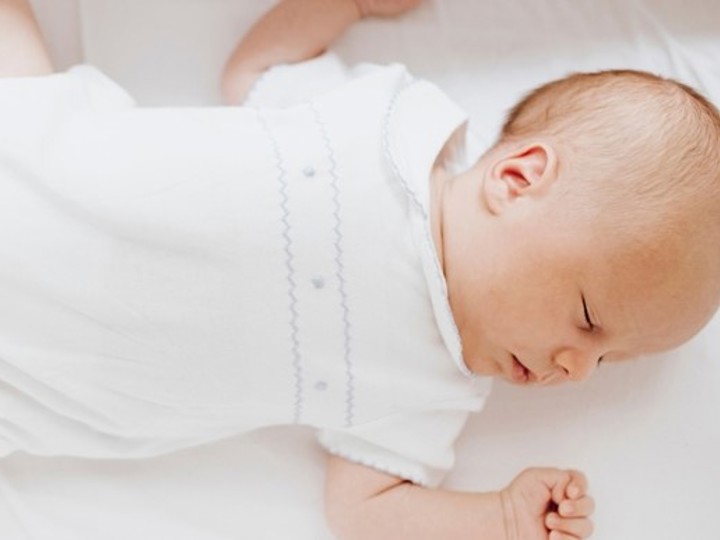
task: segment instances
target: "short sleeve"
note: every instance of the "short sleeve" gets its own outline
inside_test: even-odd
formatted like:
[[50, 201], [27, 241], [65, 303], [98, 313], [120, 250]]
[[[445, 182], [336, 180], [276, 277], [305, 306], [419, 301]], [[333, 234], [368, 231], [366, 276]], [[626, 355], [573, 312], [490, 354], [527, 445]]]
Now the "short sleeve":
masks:
[[82, 64], [73, 67], [68, 70], [67, 75], [78, 81], [84, 88], [89, 104], [96, 109], [113, 108], [133, 107], [137, 105], [136, 101], [125, 89], [104, 73], [95, 67], [87, 64]]
[[322, 430], [318, 436], [319, 443], [330, 453], [348, 460], [410, 481], [423, 486], [436, 487], [454, 465], [455, 458], [454, 443], [461, 432], [471, 411], [482, 409], [484, 396], [473, 396], [438, 407], [434, 410], [398, 413], [370, 422], [346, 428]]
[[10, 107], [26, 112], [34, 107], [43, 108], [47, 103], [61, 109], [85, 107], [96, 108], [135, 106], [135, 101], [126, 90], [94, 66], [87, 64], [81, 64], [72, 67], [65, 71], [42, 76], [28, 77], [14, 77], [0, 78], [0, 110], [4, 111]]
[[89, 65], [78, 65], [65, 72], [36, 77], [18, 77], [0, 78], [0, 148], [5, 156], [28, 163], [39, 161], [48, 147], [49, 141], [60, 133], [73, 120], [85, 114], [135, 106], [135, 102], [125, 90], [97, 69]]
[[338, 55], [332, 52], [327, 52], [315, 58], [294, 64], [283, 64], [274, 66], [265, 72], [255, 84], [243, 105], [253, 107], [284, 108], [296, 105], [333, 90], [355, 79], [384, 68], [384, 66], [368, 63], [362, 63], [349, 68]]

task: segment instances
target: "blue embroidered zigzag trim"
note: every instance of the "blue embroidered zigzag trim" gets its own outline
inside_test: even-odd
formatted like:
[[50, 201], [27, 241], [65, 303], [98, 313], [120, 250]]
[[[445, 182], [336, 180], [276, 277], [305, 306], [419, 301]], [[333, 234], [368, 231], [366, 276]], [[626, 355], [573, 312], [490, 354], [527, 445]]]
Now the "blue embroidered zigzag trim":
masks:
[[295, 279], [295, 272], [294, 259], [288, 203], [289, 199], [287, 194], [288, 182], [287, 172], [284, 166], [279, 146], [263, 115], [257, 110], [259, 120], [270, 141], [274, 156], [277, 162], [278, 178], [280, 189], [282, 217], [284, 249], [286, 260], [288, 294], [290, 318], [291, 340], [292, 346], [291, 351], [295, 381], [294, 423], [300, 423], [303, 400], [303, 369], [300, 349], [298, 320], [299, 316], [297, 308], [297, 283]]
[[343, 242], [344, 238], [341, 229], [341, 211], [339, 181], [337, 173], [337, 164], [334, 151], [324, 123], [319, 112], [311, 101], [309, 105], [315, 117], [322, 138], [326, 148], [330, 165], [328, 170], [331, 180], [334, 226], [333, 230], [335, 237], [334, 245], [335, 251], [336, 274], [338, 281], [338, 291], [340, 295], [343, 329], [343, 343], [344, 347], [343, 356], [346, 374], [346, 399], [345, 422], [347, 427], [352, 426], [354, 421], [355, 390], [353, 368], [351, 357], [351, 329], [349, 313], [348, 298], [346, 288]]

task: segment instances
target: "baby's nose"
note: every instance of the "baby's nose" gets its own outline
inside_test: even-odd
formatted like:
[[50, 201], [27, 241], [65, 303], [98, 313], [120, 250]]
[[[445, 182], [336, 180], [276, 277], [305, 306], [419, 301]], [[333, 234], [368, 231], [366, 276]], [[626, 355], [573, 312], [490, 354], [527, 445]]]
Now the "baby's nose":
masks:
[[599, 357], [590, 352], [586, 352], [575, 349], [566, 348], [559, 352], [555, 356], [554, 363], [557, 368], [560, 375], [565, 380], [576, 382], [580, 382], [588, 379], [594, 371], [597, 365]]

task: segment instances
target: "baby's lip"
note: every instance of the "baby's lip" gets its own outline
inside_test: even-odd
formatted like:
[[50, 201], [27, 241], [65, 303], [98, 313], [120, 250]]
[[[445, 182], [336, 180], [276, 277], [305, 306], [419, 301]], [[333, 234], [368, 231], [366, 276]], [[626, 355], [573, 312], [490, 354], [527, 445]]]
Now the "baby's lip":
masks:
[[521, 384], [530, 382], [530, 380], [533, 375], [531, 371], [513, 354], [512, 357], [511, 380], [516, 383]]

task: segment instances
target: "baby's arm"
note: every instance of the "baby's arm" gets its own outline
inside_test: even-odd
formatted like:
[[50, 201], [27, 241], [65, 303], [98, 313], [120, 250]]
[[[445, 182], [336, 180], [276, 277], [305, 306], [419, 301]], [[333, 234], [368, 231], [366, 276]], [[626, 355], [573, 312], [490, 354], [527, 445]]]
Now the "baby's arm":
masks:
[[282, 0], [259, 20], [242, 39], [225, 66], [221, 83], [221, 90], [225, 103], [235, 105], [243, 101], [253, 84], [263, 71], [277, 64], [298, 62], [312, 58], [320, 54], [350, 26], [365, 16], [390, 16], [402, 13], [418, 5], [421, 0]]
[[40, 30], [28, 0], [0, 0], [0, 77], [18, 77], [37, 76], [51, 74], [54, 70]]
[[328, 465], [326, 485], [326, 516], [331, 529], [341, 540], [361, 539], [424, 540], [549, 540], [578, 540], [591, 535], [592, 525], [589, 517], [593, 510], [593, 500], [586, 494], [587, 488], [585, 478], [579, 472], [554, 469], [529, 469], [520, 474], [507, 488], [499, 492], [471, 493], [424, 488], [403, 480], [345, 460], [338, 457], [331, 457]]
[[464, 493], [424, 488], [390, 475], [332, 456], [329, 461], [327, 470], [325, 503], [327, 520], [333, 532], [342, 540], [358, 539], [391, 540], [411, 539], [416, 540], [463, 540], [471, 538], [478, 540], [505, 540], [502, 501], [499, 493]]

